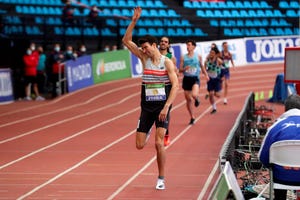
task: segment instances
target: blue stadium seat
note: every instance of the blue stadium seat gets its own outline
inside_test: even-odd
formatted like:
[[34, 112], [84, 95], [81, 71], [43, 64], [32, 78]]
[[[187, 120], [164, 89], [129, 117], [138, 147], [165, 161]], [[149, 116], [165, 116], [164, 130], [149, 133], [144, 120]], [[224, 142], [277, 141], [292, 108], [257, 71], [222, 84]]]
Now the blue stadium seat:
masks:
[[232, 33], [230, 28], [224, 28], [223, 32], [225, 36], [232, 36]]
[[294, 34], [291, 28], [284, 28], [284, 31], [285, 35], [293, 35]]
[[155, 36], [159, 36], [160, 34], [157, 30], [156, 28], [149, 28], [148, 30], [148, 34]]
[[[110, 0], [108, 1], [109, 5], [109, 6], [114, 7], [119, 7], [119, 3], [115, 0]], [[98, 3], [95, 3], [96, 6]], [[122, 2], [121, 0], [120, 2]], [[92, 3], [91, 5], [93, 5]], [[121, 8], [121, 5], [120, 6]]]
[[243, 7], [249, 9], [253, 8], [252, 7], [251, 3], [248, 1], [244, 1]]
[[138, 31], [138, 35], [141, 36], [149, 34], [148, 33], [148, 31], [144, 28], [139, 28]]
[[260, 1], [260, 7], [263, 8], [272, 8], [272, 6], [271, 6], [265, 1]]
[[176, 35], [183, 36], [187, 35], [186, 34], [185, 31], [181, 28], [176, 28]]
[[[101, 35], [106, 36], [115, 36], [116, 34], [111, 32], [111, 30], [110, 29], [106, 27], [106, 28], [101, 29]], [[125, 33], [125, 29], [124, 31], [123, 35]]]
[[158, 13], [159, 15], [157, 16], [164, 17], [169, 17], [169, 15], [165, 9], [159, 9]]
[[240, 17], [245, 18], [249, 17], [248, 16], [248, 14], [247, 10], [243, 9], [240, 9]]
[[197, 10], [196, 13], [197, 16], [200, 17], [205, 17], [205, 12], [202, 10]]
[[151, 0], [146, 0], [145, 3], [145, 7], [152, 8], [156, 7], [155, 6], [153, 1]]
[[153, 20], [147, 19], [146, 19], [140, 24], [143, 24], [145, 26], [149, 26], [150, 27], [155, 26], [153, 24]]
[[223, 27], [228, 27], [227, 20], [220, 20], [220, 26]]
[[218, 20], [215, 20], [211, 19], [210, 22], [210, 26], [218, 27], [219, 25], [219, 24]]
[[207, 34], [203, 32], [201, 28], [195, 28], [194, 33], [195, 36], [207, 36]]
[[287, 9], [289, 10], [286, 10], [286, 15], [287, 17], [291, 17], [293, 18], [296, 17], [294, 18], [298, 17], [298, 14], [294, 11], [296, 10], [291, 9]]
[[124, 8], [122, 10], [122, 16], [124, 16], [131, 17], [132, 15], [132, 11], [128, 9]]
[[274, 17], [274, 14], [272, 10], [265, 10], [265, 16], [268, 17]]
[[249, 27], [253, 27], [254, 25], [252, 20], [250, 19], [246, 19], [245, 22], [245, 26]]
[[113, 8], [112, 11], [112, 15], [118, 16], [122, 16], [122, 14], [120, 10], [120, 9], [117, 8]]
[[223, 2], [219, 2], [217, 3], [219, 8], [222, 9], [227, 8], [226, 5], [225, 1]]
[[239, 28], [233, 28], [232, 31], [232, 35], [235, 36], [243, 36], [243, 34]]
[[[176, 10], [170, 9], [168, 11], [168, 16], [171, 17], [176, 17], [181, 16], [179, 15], [174, 11]], [[160, 11], [166, 11], [164, 9], [160, 9]]]
[[191, 29], [193, 28], [186, 28], [185, 31], [185, 36], [194, 36], [195, 34], [193, 30]]
[[259, 9], [258, 11], [257, 9], [257, 17], [266, 17], [265, 12], [264, 11]]
[[62, 35], [63, 33], [63, 29], [60, 27], [55, 27], [54, 29], [54, 33], [57, 35]]
[[258, 33], [259, 31], [259, 35], [266, 36], [268, 35], [268, 33], [266, 29], [264, 28], [259, 28]]
[[153, 21], [153, 25], [159, 27], [164, 26], [163, 20], [159, 18], [155, 18]]
[[235, 4], [231, 1], [226, 1], [226, 7], [229, 8], [235, 8]]
[[240, 27], [244, 27], [245, 25], [244, 21], [242, 19], [238, 19], [236, 22], [236, 26]]
[[249, 11], [248, 9], [248, 16], [251, 17], [255, 18], [256, 16], [256, 12], [254, 10], [250, 9]]
[[146, 4], [145, 4], [144, 0], [137, 0], [136, 5], [137, 6], [139, 6], [143, 8], [146, 8]]
[[184, 1], [183, 4], [184, 7], [187, 8], [194, 8], [194, 7], [190, 1]]
[[273, 13], [274, 16], [277, 17], [283, 17], [284, 16], [281, 12], [280, 10], [276, 9], [275, 9]]
[[291, 1], [290, 3], [290, 7], [293, 8], [298, 9], [299, 11], [300, 4], [299, 6], [299, 1]]
[[170, 36], [176, 36], [177, 34], [176, 30], [172, 28], [169, 27], [167, 30], [167, 35]]
[[172, 26], [178, 26], [178, 27], [182, 26], [181, 23], [180, 19], [173, 19], [169, 21]]
[[229, 10], [223, 10], [223, 16], [224, 18], [228, 18], [232, 17], [232, 16]]
[[256, 1], [252, 1], [252, 8], [260, 8], [260, 3], [259, 2], [255, 0]]
[[235, 4], [235, 8], [244, 8], [244, 6], [243, 2], [239, 1], [236, 1]]
[[155, 9], [151, 9], [150, 8], [149, 13], [151, 17], [155, 17], [159, 16], [158, 11]]
[[202, 3], [203, 2], [193, 1], [191, 2], [192, 8], [203, 8]]
[[154, 0], [154, 7], [160, 8], [164, 8], [168, 6], [164, 5], [162, 1], [158, 0]]
[[206, 10], [205, 13], [204, 17], [210, 18], [208, 17], [214, 17], [214, 14], [212, 10]]
[[279, 8], [286, 9], [290, 7], [287, 1], [283, 0], [284, 1], [280, 1], [279, 4]]
[[240, 15], [239, 11], [234, 9], [234, 10], [231, 11], [231, 16], [235, 18], [239, 18], [240, 16]]
[[100, 0], [98, 4], [96, 4], [100, 7], [105, 7], [109, 6], [109, 2], [106, 0]]
[[216, 9], [214, 11], [214, 17], [218, 18], [222, 18], [223, 16], [222, 12], [220, 11], [222, 10]]

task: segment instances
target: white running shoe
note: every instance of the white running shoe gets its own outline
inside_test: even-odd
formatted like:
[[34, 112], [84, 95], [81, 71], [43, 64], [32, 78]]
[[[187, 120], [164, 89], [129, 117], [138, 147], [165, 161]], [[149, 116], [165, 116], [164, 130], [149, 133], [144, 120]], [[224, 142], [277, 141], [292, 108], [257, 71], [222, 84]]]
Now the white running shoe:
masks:
[[39, 96], [34, 100], [39, 101], [44, 101], [46, 99], [44, 97], [40, 96]]
[[165, 186], [164, 179], [159, 179], [157, 180], [156, 189], [159, 190], [164, 190], [165, 188]]
[[32, 99], [30, 96], [26, 96], [24, 99], [24, 100], [29, 101], [33, 100]]

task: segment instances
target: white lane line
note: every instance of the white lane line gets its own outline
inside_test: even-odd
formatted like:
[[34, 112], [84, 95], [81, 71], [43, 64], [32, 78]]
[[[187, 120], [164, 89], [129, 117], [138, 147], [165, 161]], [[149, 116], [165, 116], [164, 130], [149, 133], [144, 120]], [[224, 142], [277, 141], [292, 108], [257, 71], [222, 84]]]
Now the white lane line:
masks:
[[[47, 101], [47, 103], [43, 104], [36, 105], [32, 106], [28, 106], [28, 107], [12, 111], [3, 113], [0, 114], [0, 118], [2, 116], [8, 115], [25, 111], [31, 110], [36, 108], [48, 106], [59, 102], [65, 99], [73, 96], [77, 94], [82, 92], [82, 90], [78, 90], [71, 93], [68, 93], [58, 97], [55, 99]], [[112, 83], [112, 80], [111, 82], [107, 82], [99, 84], [96, 84], [86, 88], [83, 90], [89, 90], [94, 89], [98, 87], [102, 87], [104, 86]], [[138, 85], [141, 83], [136, 83], [134, 84]], [[120, 81], [124, 81], [125, 83], [124, 78], [123, 80], [118, 80]], [[118, 82], [117, 80], [116, 82]]]
[[126, 135], [113, 142], [101, 149], [97, 151], [83, 160], [79, 162], [71, 167], [52, 178], [40, 185], [34, 188], [34, 189], [19, 197], [17, 200], [21, 200], [27, 197], [44, 187], [58, 179], [68, 173], [80, 166], [91, 159], [99, 154], [104, 151], [116, 144], [125, 139], [131, 135], [135, 133], [136, 130], [134, 130], [132, 131]]
[[63, 120], [41, 127], [37, 129], [32, 130], [28, 132], [26, 132], [17, 136], [13, 137], [0, 141], [0, 145], [1, 144], [15, 140], [32, 134], [49, 128], [65, 123], [82, 117], [86, 117], [87, 116], [101, 111], [117, 105], [123, 103], [131, 98], [136, 97], [134, 96], [140, 95], [140, 93], [136, 93], [122, 99], [118, 102], [112, 104], [106, 105], [108, 106], [101, 107], [95, 110], [90, 111], [73, 117], [67, 118]]
[[[121, 186], [110, 196], [109, 195], [108, 200], [112, 200], [113, 199], [120, 193], [137, 177], [151, 164], [156, 160], [156, 156], [155, 156], [150, 159], [148, 163], [147, 163], [136, 173]], [[203, 187], [200, 193], [201, 195], [206, 193], [209, 185], [211, 184], [212, 178], [210, 178], [211, 176], [213, 177], [216, 171], [216, 169], [218, 165], [218, 159], [208, 178], [206, 182], [205, 183], [205, 187]], [[174, 143], [178, 140], [184, 135], [185, 135], [188, 130], [192, 127], [192, 125], [188, 125], [185, 129], [180, 132], [180, 134], [175, 137], [172, 141], [166, 148], [167, 149]], [[207, 109], [197, 117], [195, 121], [197, 122], [198, 121], [202, 118], [209, 112], [210, 112], [211, 106], [209, 105]], [[246, 95], [245, 93], [243, 94], [241, 94], [234, 96], [229, 97], [229, 100], [230, 99]], [[222, 100], [218, 98], [217, 103], [218, 103]], [[183, 102], [184, 104], [186, 103], [184, 102]]]
[[137, 108], [133, 109], [130, 111], [126, 112], [108, 120], [102, 122], [91, 127], [76, 133], [70, 136], [56, 142], [39, 149], [32, 152], [15, 160], [5, 164], [5, 165], [0, 166], [0, 170], [2, 170], [4, 168], [14, 164], [29, 157], [41, 152], [52, 147], [62, 143], [76, 137], [94, 129], [99, 127], [103, 125], [111, 122], [115, 120], [123, 117], [140, 109], [138, 106]]
[[9, 126], [15, 124], [22, 122], [27, 121], [38, 118], [42, 117], [56, 113], [67, 110], [71, 109], [75, 107], [86, 105], [99, 98], [117, 91], [122, 90], [128, 88], [137, 86], [137, 84], [131, 84], [133, 85], [128, 85], [114, 89], [110, 90], [106, 92], [100, 93], [102, 94], [97, 95], [94, 97], [85, 102], [71, 105], [72, 106], [67, 106], [60, 109], [55, 110], [53, 111], [47, 112], [40, 114], [25, 118], [22, 119], [9, 122], [10, 123], [2, 124], [0, 126], [0, 128], [3, 127]]
[[[121, 141], [125, 139], [131, 135], [135, 133], [136, 130], [133, 130], [133, 131], [113, 142], [89, 156], [75, 165], [71, 167], [52, 178], [28, 192], [18, 198], [17, 200], [21, 200], [29, 196], [44, 187], [58, 179], [68, 173], [80, 166], [94, 157]], [[155, 156], [142, 167], [142, 168], [129, 179], [111, 195], [108, 199], [112, 199], [128, 186], [135, 178], [139, 175], [151, 164], [156, 160], [156, 156]], [[173, 139], [169, 146], [165, 148], [167, 149], [186, 133], [186, 132], [193, 126], [189, 125], [177, 136]], [[201, 119], [204, 115], [210, 111], [210, 106], [208, 106], [208, 108], [198, 117], [197, 117], [195, 121], [197, 121]], [[184, 101], [179, 104], [175, 106], [174, 106], [173, 110], [174, 110], [180, 107], [186, 103]], [[236, 96], [241, 96], [244, 94], [240, 94]], [[49, 146], [54, 146], [55, 142], [54, 144]], [[139, 109], [140, 108], [136, 108], [135, 110]], [[218, 103], [220, 100], [219, 98]], [[93, 128], [92, 126], [91, 129]], [[211, 183], [206, 183], [209, 184]]]

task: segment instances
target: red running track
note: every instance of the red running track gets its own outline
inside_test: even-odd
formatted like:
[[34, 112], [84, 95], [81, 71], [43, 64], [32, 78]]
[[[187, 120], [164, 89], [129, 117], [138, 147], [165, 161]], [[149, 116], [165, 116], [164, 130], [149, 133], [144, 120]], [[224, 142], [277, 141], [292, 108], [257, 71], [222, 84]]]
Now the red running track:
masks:
[[[196, 110], [196, 124], [192, 126], [188, 125], [189, 117], [186, 108], [182, 88], [172, 108], [170, 133], [171, 137], [171, 144], [167, 147], [166, 180], [166, 190], [162, 191], [155, 190], [157, 172], [153, 133], [145, 148], [141, 150], [135, 149], [135, 130], [139, 114], [140, 86], [140, 78], [116, 81], [97, 85], [44, 102], [26, 102], [22, 101], [0, 106], [0, 199], [29, 199], [33, 200], [52, 199], [88, 200], [93, 199], [207, 199], [210, 191], [219, 172], [218, 163], [218, 156], [224, 142], [244, 104], [246, 97], [252, 92], [264, 92], [266, 98], [269, 91], [273, 89], [277, 74], [283, 72], [283, 64], [274, 64], [239, 67], [232, 69], [228, 100], [230, 104], [222, 105], [222, 98], [218, 100], [218, 113], [210, 115], [211, 108], [208, 101], [204, 99], [206, 84], [202, 80], [201, 91], [201, 105]], [[278, 114], [283, 111], [282, 106], [276, 106]]]

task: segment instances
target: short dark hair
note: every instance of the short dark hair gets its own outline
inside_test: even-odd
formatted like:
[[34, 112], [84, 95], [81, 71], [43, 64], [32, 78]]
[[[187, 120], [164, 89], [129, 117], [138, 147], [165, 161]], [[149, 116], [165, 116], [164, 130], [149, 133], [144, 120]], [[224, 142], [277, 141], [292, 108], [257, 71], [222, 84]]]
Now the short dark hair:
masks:
[[138, 44], [140, 45], [143, 44], [147, 42], [151, 45], [154, 43], [158, 45], [158, 41], [157, 38], [151, 35], [146, 35], [142, 37], [138, 40]]
[[191, 42], [193, 46], [196, 46], [196, 44], [195, 40], [189, 39], [187, 40], [186, 40], [185, 44], [186, 42], [186, 44], [190, 42]]
[[213, 47], [212, 46], [211, 51], [213, 51], [217, 54], [220, 52], [218, 48], [217, 47]]
[[300, 96], [296, 94], [291, 94], [293, 95], [289, 95], [286, 99], [284, 105], [285, 103], [285, 111], [287, 111], [294, 108], [300, 109]]

